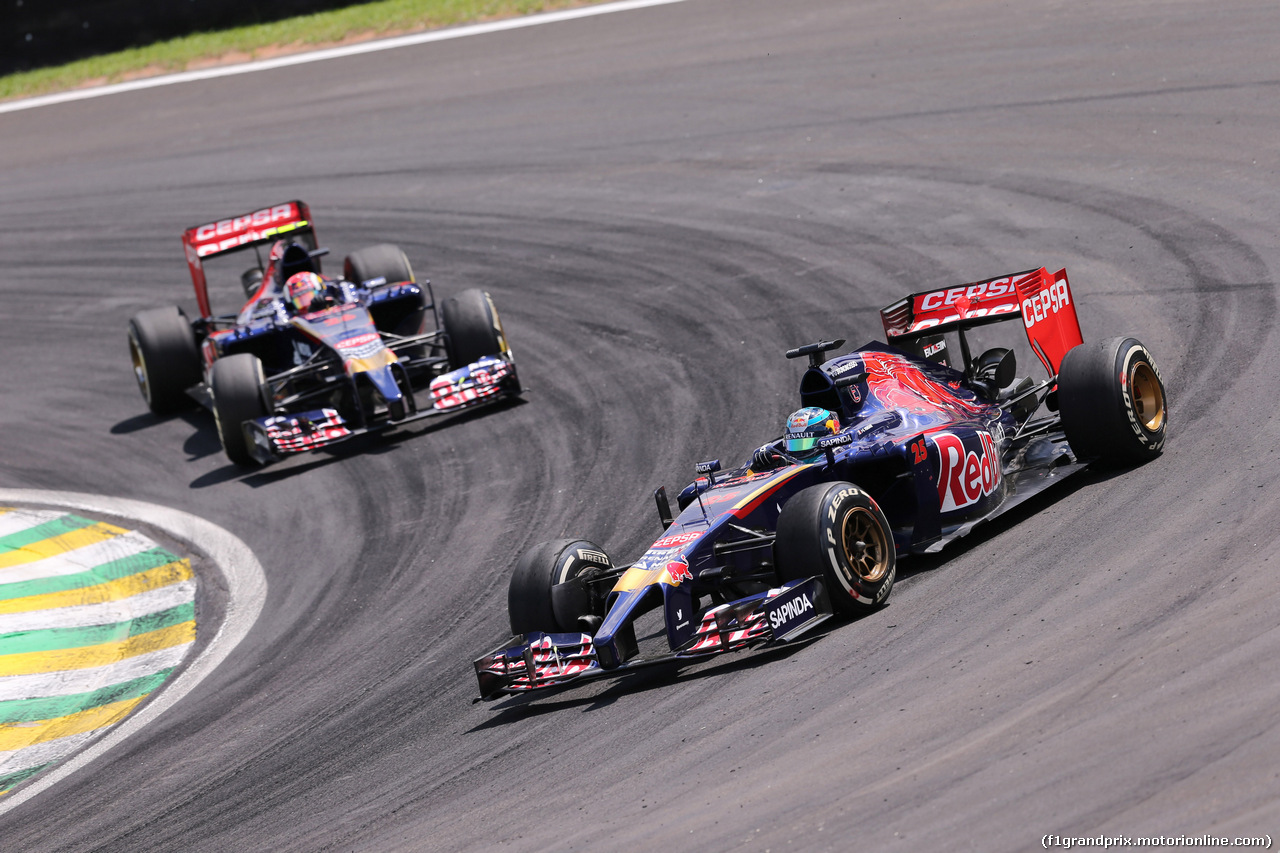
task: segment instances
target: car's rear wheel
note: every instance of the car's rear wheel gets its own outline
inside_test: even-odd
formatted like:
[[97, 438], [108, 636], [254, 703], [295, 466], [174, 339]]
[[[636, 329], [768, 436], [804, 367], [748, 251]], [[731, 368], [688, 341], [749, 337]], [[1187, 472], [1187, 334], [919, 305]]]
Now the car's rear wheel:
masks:
[[821, 575], [834, 608], [845, 615], [854, 615], [884, 603], [890, 594], [896, 574], [896, 551], [890, 526], [882, 511], [869, 495], [851, 483], [837, 482], [812, 486], [799, 492], [783, 508], [779, 518], [774, 548], [777, 573], [782, 582]]
[[569, 595], [555, 593], [554, 588], [568, 583], [589, 569], [609, 568], [609, 557], [598, 546], [588, 541], [563, 539], [538, 544], [521, 556], [513, 570], [509, 587], [508, 608], [511, 631], [517, 635], [535, 631], [550, 633], [581, 631], [587, 627], [580, 617], [604, 615], [593, 611], [590, 597], [584, 588]]
[[[381, 278], [388, 283], [415, 282], [414, 274], [407, 256], [400, 248], [392, 244], [378, 244], [353, 253], [344, 260], [344, 279], [358, 284]], [[417, 299], [407, 303], [401, 299], [374, 306], [370, 309], [380, 330], [402, 337], [411, 337], [422, 333], [428, 305], [425, 295], [420, 294]], [[427, 352], [423, 346], [413, 346], [399, 353], [412, 359], [420, 358]]]
[[252, 298], [258, 291], [261, 287], [264, 276], [263, 270], [256, 268], [250, 268], [241, 274], [240, 278], [242, 287], [246, 298]]
[[344, 279], [357, 284], [383, 277], [387, 283], [414, 282], [414, 275], [408, 258], [400, 248], [392, 244], [378, 244], [353, 253], [344, 259]]
[[214, 362], [210, 382], [218, 434], [227, 457], [236, 465], [247, 466], [255, 464], [243, 426], [243, 422], [267, 416], [271, 411], [267, 386], [260, 358], [248, 353], [240, 353], [224, 357]]
[[142, 311], [130, 320], [128, 335], [132, 365], [140, 391], [150, 410], [157, 414], [167, 414], [188, 406], [192, 400], [185, 394], [186, 389], [198, 383], [201, 377], [201, 362], [192, 327], [182, 310], [174, 305]]
[[1082, 460], [1097, 459], [1116, 464], [1140, 463], [1159, 455], [1163, 447], [1167, 428], [1167, 401], [1162, 380], [1154, 358], [1141, 342], [1131, 337], [1116, 337], [1098, 343], [1077, 345], [1063, 358], [1058, 377], [1058, 404], [1064, 431], [1074, 453]]

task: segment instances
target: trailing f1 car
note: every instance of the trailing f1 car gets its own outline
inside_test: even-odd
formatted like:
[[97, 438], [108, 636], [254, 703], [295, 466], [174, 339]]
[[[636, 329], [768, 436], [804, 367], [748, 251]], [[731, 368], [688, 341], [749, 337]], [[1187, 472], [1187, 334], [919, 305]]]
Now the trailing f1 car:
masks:
[[[159, 414], [176, 411], [193, 399], [213, 411], [224, 452], [236, 464], [266, 463], [292, 453], [317, 449], [372, 431], [511, 398], [521, 392], [515, 363], [491, 297], [481, 290], [465, 290], [438, 305], [430, 281], [417, 282], [406, 255], [396, 246], [381, 243], [346, 256], [341, 277], [322, 274], [320, 260], [329, 250], [318, 247], [308, 205], [298, 200], [186, 229], [182, 238], [201, 316], [192, 322], [177, 306], [144, 310], [130, 320], [128, 336], [134, 374], [150, 410]], [[214, 314], [204, 265], [212, 259], [252, 250], [256, 264], [239, 275], [245, 303], [236, 314]]]
[[[654, 493], [664, 532], [638, 559], [619, 565], [589, 540], [558, 540], [536, 546], [517, 560], [507, 598], [512, 640], [474, 661], [482, 698], [521, 694], [659, 661], [677, 660], [793, 640], [835, 614], [855, 615], [885, 604], [894, 585], [898, 556], [934, 551], [1094, 461], [1137, 464], [1161, 453], [1167, 428], [1166, 393], [1155, 359], [1131, 336], [1084, 344], [1065, 270], [1050, 274], [1043, 268], [907, 297], [881, 311], [886, 339], [828, 358], [844, 341], [819, 341], [786, 353], [810, 361], [799, 383], [799, 409], [787, 420], [785, 435], [758, 448], [743, 465], [721, 474], [719, 460], [697, 464], [697, 478], [680, 493], [674, 520], [664, 487]], [[995, 346], [972, 358], [969, 341], [974, 328], [1018, 319], [1048, 378], [1017, 377], [1015, 350]], [[667, 647], [647, 657], [638, 652], [636, 619], [660, 607]]]

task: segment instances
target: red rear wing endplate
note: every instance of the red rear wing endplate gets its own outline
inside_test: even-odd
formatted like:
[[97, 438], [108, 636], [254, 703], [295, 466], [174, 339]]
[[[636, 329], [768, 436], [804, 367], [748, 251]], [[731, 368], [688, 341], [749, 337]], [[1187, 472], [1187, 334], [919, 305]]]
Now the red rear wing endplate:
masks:
[[183, 246], [191, 274], [199, 308], [203, 317], [209, 318], [211, 314], [206, 281], [202, 259], [220, 254], [269, 242], [289, 233], [306, 232], [315, 233], [308, 206], [299, 199], [244, 214], [189, 228], [182, 235]]
[[881, 310], [882, 321], [888, 343], [906, 343], [923, 336], [1021, 317], [1031, 346], [1051, 376], [1056, 376], [1065, 353], [1083, 341], [1065, 268], [1051, 275], [1044, 267], [950, 288], [913, 294]]

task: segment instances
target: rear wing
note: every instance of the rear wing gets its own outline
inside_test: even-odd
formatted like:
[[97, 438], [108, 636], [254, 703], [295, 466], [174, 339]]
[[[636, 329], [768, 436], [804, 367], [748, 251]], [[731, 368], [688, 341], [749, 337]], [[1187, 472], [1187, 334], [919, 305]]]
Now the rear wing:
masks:
[[240, 215], [188, 228], [183, 232], [182, 240], [200, 311], [206, 319], [212, 316], [203, 264], [205, 258], [269, 243], [285, 235], [297, 235], [313, 248], [317, 244], [308, 206], [303, 201], [295, 200]]
[[1021, 317], [1030, 345], [1051, 376], [1056, 376], [1065, 353], [1083, 341], [1065, 268], [1051, 275], [1043, 267], [950, 288], [913, 294], [883, 309], [881, 315], [887, 343], [900, 345], [909, 344], [921, 338], [952, 330], [963, 331], [968, 328]]

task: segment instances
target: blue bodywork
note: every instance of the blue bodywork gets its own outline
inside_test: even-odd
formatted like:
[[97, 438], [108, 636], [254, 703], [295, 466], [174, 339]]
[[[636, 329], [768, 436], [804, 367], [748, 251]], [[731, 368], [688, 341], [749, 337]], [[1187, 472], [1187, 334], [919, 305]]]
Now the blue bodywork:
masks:
[[638, 658], [634, 624], [638, 615], [662, 607], [670, 653], [655, 660], [696, 656], [793, 638], [832, 614], [820, 576], [784, 584], [775, 575], [775, 533], [783, 506], [806, 488], [825, 483], [853, 483], [871, 496], [888, 521], [898, 554], [930, 552], [1080, 468], [1060, 430], [1056, 414], [1042, 407], [1053, 383], [1027, 380], [1003, 389], [915, 353], [875, 342], [822, 362], [815, 356], [801, 379], [798, 404], [835, 411], [842, 429], [819, 452], [798, 460], [785, 454], [781, 437], [762, 448], [776, 461], [760, 470], [757, 456], [733, 470], [717, 474], [718, 463], [699, 465], [700, 476], [680, 493], [680, 511], [660, 538], [631, 564], [596, 574], [593, 582], [608, 584], [600, 622], [591, 633], [535, 632], [474, 661], [483, 698], [549, 687], [654, 661]]

